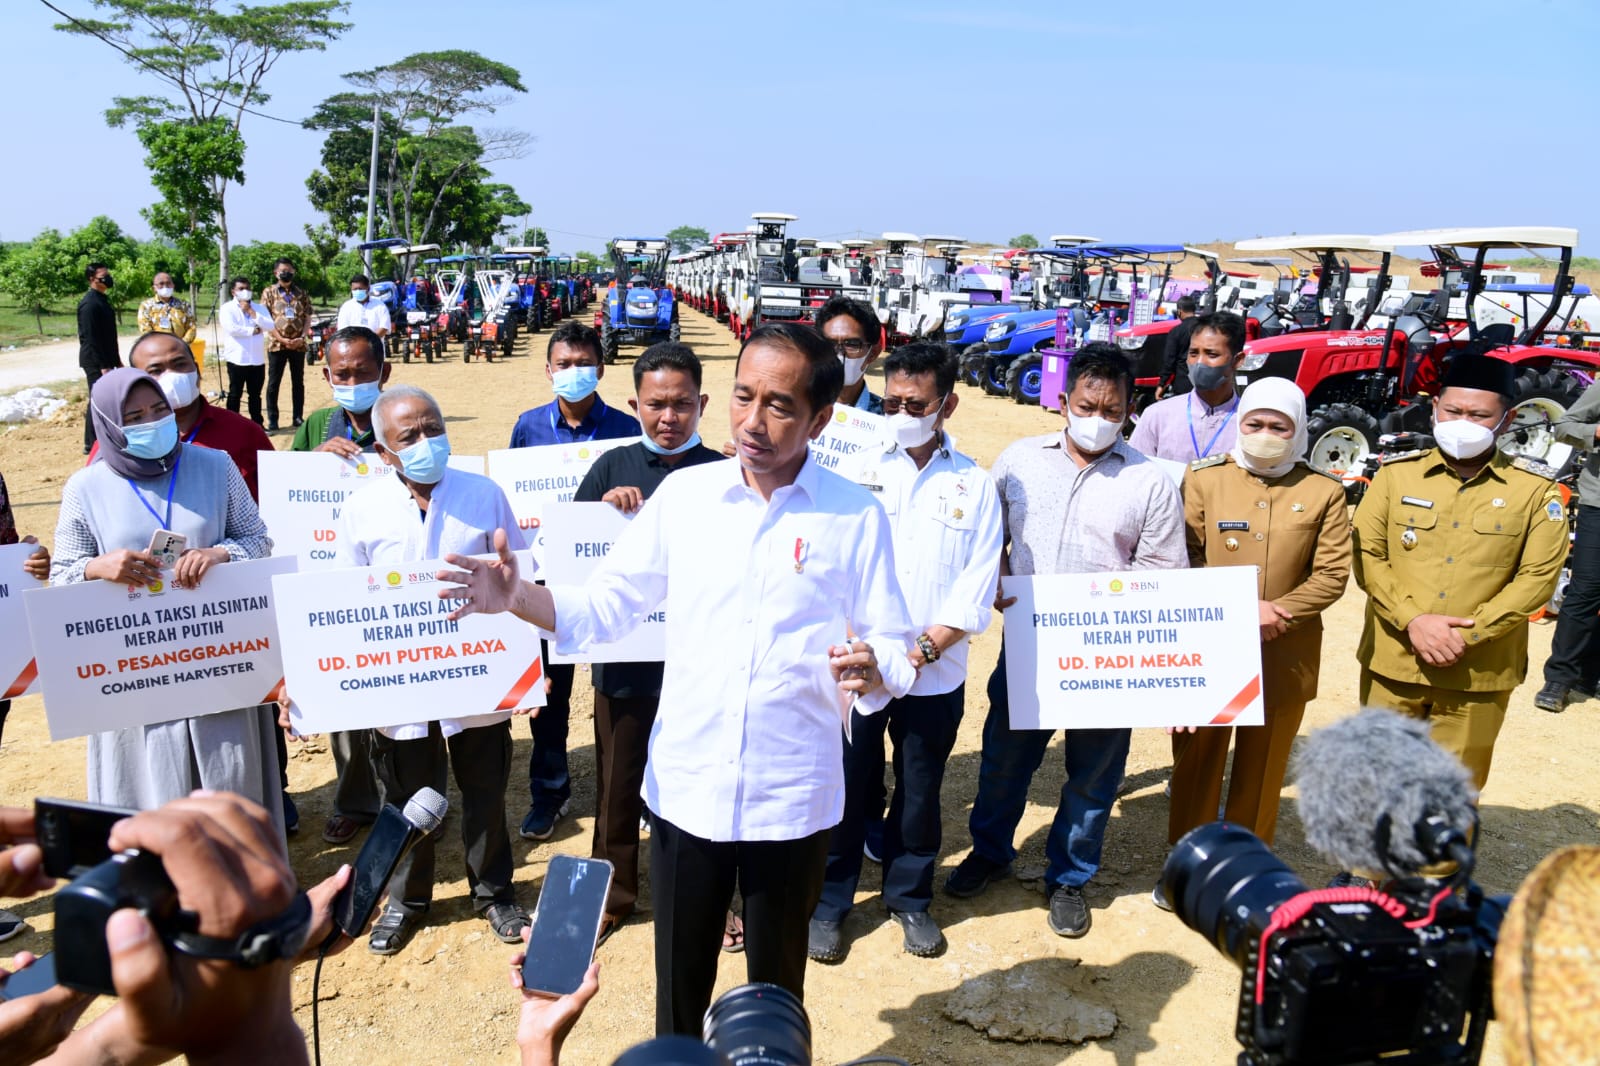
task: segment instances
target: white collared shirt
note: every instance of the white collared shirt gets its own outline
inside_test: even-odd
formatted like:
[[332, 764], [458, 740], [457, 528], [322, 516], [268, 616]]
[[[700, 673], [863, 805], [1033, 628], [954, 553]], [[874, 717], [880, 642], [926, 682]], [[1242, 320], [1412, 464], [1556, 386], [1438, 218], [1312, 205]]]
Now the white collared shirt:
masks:
[[[345, 502], [337, 557], [340, 566], [391, 565], [441, 559], [447, 554], [480, 555], [492, 552], [494, 530], [505, 529], [511, 550], [523, 550], [527, 545], [503, 491], [489, 478], [449, 468], [431, 494], [428, 510], [424, 513], [399, 477], [384, 477], [350, 495]], [[442, 734], [449, 738], [464, 729], [495, 724], [510, 717], [509, 711], [440, 720]], [[382, 727], [381, 732], [395, 740], [421, 739], [428, 734], [428, 722]]]
[[[942, 625], [976, 635], [990, 624], [1004, 535], [999, 498], [989, 475], [966, 456], [954, 450], [948, 436], [942, 435], [941, 443], [921, 470], [903, 448], [891, 443], [880, 450], [858, 453], [848, 475], [873, 493], [887, 513], [892, 527], [897, 573], [915, 628]], [[965, 635], [920, 671], [910, 695], [935, 695], [953, 691], [967, 679], [968, 639]]]
[[[230, 299], [221, 308], [219, 314], [224, 339], [223, 360], [241, 366], [260, 366], [266, 363], [264, 346], [267, 331], [273, 328], [273, 320], [262, 306], [253, 302], [248, 313], [236, 299]], [[258, 326], [262, 332], [254, 332]]]
[[916, 676], [906, 656], [914, 634], [895, 575], [890, 525], [870, 493], [807, 459], [793, 485], [776, 490], [768, 502], [746, 485], [739, 462], [728, 460], [677, 470], [653, 494], [585, 586], [553, 586], [559, 651], [568, 652], [621, 636], [670, 598], [663, 687], [650, 743], [643, 793], [650, 810], [695, 836], [714, 841], [796, 840], [836, 825], [843, 813], [844, 789], [840, 694], [830, 674], [827, 649], [853, 634], [874, 648], [884, 685], [855, 706], [870, 714], [909, 690]]
[[387, 307], [382, 301], [370, 297], [365, 303], [352, 298], [342, 304], [339, 311], [336, 326], [337, 330], [353, 326], [363, 326], [376, 332], [391, 330], [391, 317]]

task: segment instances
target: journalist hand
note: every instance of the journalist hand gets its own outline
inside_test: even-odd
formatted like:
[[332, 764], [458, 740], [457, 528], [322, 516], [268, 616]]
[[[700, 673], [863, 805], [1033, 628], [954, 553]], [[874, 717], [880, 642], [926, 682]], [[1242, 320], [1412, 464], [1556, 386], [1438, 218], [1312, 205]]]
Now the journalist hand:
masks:
[[6, 847], [0, 851], [0, 897], [25, 898], [52, 887], [54, 881], [43, 873], [43, 854], [35, 842], [34, 812], [26, 808], [0, 807], [0, 844]]
[[[32, 1063], [49, 1054], [71, 1033], [78, 1019], [93, 1000], [93, 996], [57, 986], [46, 991], [0, 1004], [0, 1066], [21, 1066]], [[37, 961], [31, 953], [23, 952], [12, 958], [10, 974], [21, 970]], [[6, 970], [0, 970], [0, 975], [9, 976]]]
[[[528, 991], [523, 987], [522, 970], [525, 954], [519, 953], [512, 958], [510, 978], [512, 986], [521, 992], [522, 1004], [516, 1038], [521, 1054], [521, 1066], [557, 1066], [561, 1048], [588, 1004], [599, 990], [600, 962], [591, 963], [579, 988], [573, 993], [559, 997]], [[521, 933], [524, 944], [530, 939], [531, 927], [525, 926]]]

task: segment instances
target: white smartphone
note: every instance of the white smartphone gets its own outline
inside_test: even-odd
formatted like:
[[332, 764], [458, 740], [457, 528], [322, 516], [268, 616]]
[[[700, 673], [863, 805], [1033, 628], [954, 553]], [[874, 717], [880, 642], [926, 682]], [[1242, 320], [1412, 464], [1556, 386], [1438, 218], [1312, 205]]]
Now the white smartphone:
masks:
[[153, 535], [147, 552], [156, 559], [163, 570], [173, 569], [180, 556], [187, 550], [187, 541], [185, 536], [165, 530], [157, 530]]

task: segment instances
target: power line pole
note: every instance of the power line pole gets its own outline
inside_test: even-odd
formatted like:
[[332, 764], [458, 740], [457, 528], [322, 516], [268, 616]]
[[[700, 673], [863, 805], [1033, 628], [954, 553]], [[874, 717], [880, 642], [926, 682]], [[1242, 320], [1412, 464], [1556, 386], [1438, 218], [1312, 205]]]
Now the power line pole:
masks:
[[[375, 207], [379, 145], [380, 119], [379, 101], [374, 101], [371, 149], [369, 172], [368, 201], [365, 236], [366, 242], [370, 244], [375, 238]], [[370, 248], [364, 252], [364, 261], [366, 272], [370, 278], [373, 271], [373, 255]]]

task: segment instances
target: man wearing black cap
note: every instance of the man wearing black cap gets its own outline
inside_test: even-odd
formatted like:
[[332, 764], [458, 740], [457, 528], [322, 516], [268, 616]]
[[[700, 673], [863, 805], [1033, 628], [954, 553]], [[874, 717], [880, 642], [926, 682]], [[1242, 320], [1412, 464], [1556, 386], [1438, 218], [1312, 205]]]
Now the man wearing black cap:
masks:
[[1360, 648], [1360, 702], [1430, 720], [1433, 738], [1463, 761], [1481, 791], [1488, 777], [1493, 747], [1513, 690], [1526, 678], [1529, 617], [1552, 595], [1567, 549], [1567, 517], [1549, 467], [1525, 458], [1512, 459], [1495, 448], [1496, 437], [1511, 421], [1513, 367], [1498, 358], [1457, 355], [1433, 404], [1437, 447], [1392, 457], [1380, 468], [1354, 517], [1355, 579], [1369, 596]]

